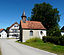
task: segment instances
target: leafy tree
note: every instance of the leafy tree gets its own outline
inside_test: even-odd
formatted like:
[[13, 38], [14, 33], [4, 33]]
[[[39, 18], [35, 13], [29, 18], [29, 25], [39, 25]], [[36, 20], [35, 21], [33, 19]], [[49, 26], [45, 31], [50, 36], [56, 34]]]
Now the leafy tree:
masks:
[[7, 27], [6, 30], [7, 34], [8, 32], [8, 28], [10, 27]]
[[[57, 10], [57, 8], [53, 8], [53, 6], [44, 2], [44, 3], [41, 3], [41, 4], [35, 4], [33, 9], [32, 9], [32, 12], [31, 12], [31, 18], [32, 18], [31, 20], [33, 20], [33, 21], [40, 21], [45, 27], [48, 30], [48, 34], [50, 32], [50, 30], [52, 30], [53, 28], [57, 30], [59, 29], [59, 26], [58, 23], [60, 21], [59, 11]], [[54, 28], [54, 27], [57, 27], [57, 28]], [[57, 28], [58, 28], [58, 29]], [[51, 33], [50, 34], [51, 34]]]
[[6, 28], [7, 36], [8, 38], [9, 36], [9, 30], [8, 29], [9, 27]]
[[57, 37], [61, 36], [61, 30], [56, 26], [54, 27], [49, 30], [47, 30], [48, 37], [49, 36], [59, 36]]
[[32, 18], [28, 17], [28, 21], [30, 21], [30, 19]]

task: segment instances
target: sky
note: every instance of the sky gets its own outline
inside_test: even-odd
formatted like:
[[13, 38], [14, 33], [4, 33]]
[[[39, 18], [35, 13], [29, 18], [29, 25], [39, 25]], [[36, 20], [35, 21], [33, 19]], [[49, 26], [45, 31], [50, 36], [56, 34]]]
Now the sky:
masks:
[[50, 3], [53, 7], [54, 8], [58, 8], [59, 12], [60, 16], [61, 14], [60, 19], [60, 23], [59, 21], [60, 28], [64, 26], [64, 0], [0, 0], [0, 29], [3, 28], [5, 28], [6, 30], [6, 28], [11, 26], [12, 24], [16, 22], [20, 23], [21, 17], [24, 10], [25, 10], [26, 15], [27, 17], [31, 17], [31, 12], [34, 6], [34, 4], [39, 3], [37, 4], [45, 2], [48, 3]]

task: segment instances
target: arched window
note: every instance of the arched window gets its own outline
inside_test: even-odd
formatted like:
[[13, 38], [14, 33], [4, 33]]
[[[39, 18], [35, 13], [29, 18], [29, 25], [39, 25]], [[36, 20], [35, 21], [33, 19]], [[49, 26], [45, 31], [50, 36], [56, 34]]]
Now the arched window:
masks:
[[30, 31], [30, 36], [33, 36], [33, 31]]
[[41, 30], [40, 32], [41, 36], [43, 33]]

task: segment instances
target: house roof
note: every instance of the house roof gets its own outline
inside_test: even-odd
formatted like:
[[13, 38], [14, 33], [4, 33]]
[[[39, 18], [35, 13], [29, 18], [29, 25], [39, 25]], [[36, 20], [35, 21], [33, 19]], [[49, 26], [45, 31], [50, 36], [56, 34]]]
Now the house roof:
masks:
[[23, 23], [22, 19], [21, 21], [21, 25], [22, 29], [46, 29], [42, 24], [41, 22], [35, 21], [26, 21], [26, 23]]
[[0, 32], [4, 30], [5, 29], [0, 29]]
[[13, 26], [16, 24], [20, 25], [16, 22], [13, 24], [9, 27], [8, 26], [8, 30]]

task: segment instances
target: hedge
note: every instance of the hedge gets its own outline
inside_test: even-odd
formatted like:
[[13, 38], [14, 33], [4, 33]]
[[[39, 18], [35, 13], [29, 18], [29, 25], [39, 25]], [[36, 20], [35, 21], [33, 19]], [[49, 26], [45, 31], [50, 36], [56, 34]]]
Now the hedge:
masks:
[[41, 39], [45, 42], [49, 42], [59, 45], [64, 45], [64, 36], [57, 37], [55, 36], [45, 36]]

